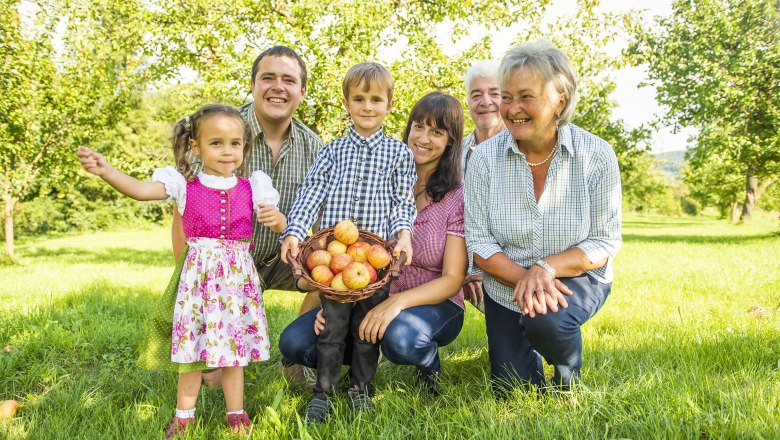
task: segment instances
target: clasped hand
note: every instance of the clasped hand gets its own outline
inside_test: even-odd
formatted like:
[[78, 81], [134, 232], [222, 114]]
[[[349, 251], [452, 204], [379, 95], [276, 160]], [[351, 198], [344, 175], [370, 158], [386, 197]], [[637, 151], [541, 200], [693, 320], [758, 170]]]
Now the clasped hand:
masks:
[[523, 314], [533, 318], [537, 314], [546, 314], [548, 307], [551, 312], [557, 312], [559, 305], [564, 308], [569, 307], [564, 295], [571, 295], [572, 291], [562, 282], [558, 279], [553, 278], [547, 271], [537, 265], [533, 265], [523, 274], [514, 289], [511, 301], [516, 302]]

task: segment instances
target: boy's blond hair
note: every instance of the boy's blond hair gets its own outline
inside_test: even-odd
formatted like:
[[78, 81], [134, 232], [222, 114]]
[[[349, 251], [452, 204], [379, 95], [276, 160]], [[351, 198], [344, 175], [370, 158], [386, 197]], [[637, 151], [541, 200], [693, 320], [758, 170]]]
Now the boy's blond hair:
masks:
[[388, 100], [392, 101], [394, 81], [389, 71], [383, 66], [376, 62], [361, 62], [351, 67], [344, 78], [342, 86], [344, 99], [349, 99], [349, 88], [363, 85], [363, 90], [368, 91], [372, 84], [378, 83], [381, 86], [386, 88], [388, 92]]

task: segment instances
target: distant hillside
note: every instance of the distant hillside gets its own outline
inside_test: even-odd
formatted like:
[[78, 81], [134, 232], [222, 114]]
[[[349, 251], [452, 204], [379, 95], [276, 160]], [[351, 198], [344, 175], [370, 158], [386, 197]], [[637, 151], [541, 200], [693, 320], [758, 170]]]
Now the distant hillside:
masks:
[[684, 149], [679, 151], [675, 151], [653, 154], [653, 157], [659, 161], [659, 168], [677, 182], [680, 180], [680, 169], [685, 160], [685, 153]]

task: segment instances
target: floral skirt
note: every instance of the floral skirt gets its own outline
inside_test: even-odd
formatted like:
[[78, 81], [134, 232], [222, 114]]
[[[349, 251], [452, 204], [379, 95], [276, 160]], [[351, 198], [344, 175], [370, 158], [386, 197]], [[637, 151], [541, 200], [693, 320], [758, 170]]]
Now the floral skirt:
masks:
[[257, 273], [249, 249], [249, 242], [206, 238], [188, 239], [184, 255], [178, 265], [158, 305], [150, 316], [138, 363], [142, 368], [183, 372], [230, 366], [245, 366], [249, 362], [269, 359], [268, 327]]

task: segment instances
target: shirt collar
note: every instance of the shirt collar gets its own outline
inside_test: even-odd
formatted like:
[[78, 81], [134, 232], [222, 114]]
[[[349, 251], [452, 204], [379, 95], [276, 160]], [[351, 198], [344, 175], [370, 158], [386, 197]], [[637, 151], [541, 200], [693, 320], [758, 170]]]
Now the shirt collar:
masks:
[[474, 149], [476, 146], [476, 133], [477, 132], [473, 131], [471, 133], [464, 138], [462, 146], [464, 150], [469, 149]]
[[368, 137], [364, 137], [358, 133], [354, 128], [354, 126], [350, 126], [348, 137], [354, 142], [359, 145], [367, 144], [368, 148], [372, 148], [379, 144], [384, 135], [382, 127], [375, 133]]
[[197, 176], [200, 182], [205, 186], [209, 188], [222, 190], [229, 189], [233, 188], [237, 183], [237, 178], [234, 174], [228, 177], [215, 176], [206, 174], [203, 172], [199, 172]]
[[[246, 118], [249, 123], [253, 136], [253, 138], [257, 138], [264, 133], [260, 124], [256, 114], [253, 101], [248, 108]], [[291, 140], [295, 138], [296, 128], [296, 120], [293, 116], [290, 123], [290, 127], [286, 136]]]

